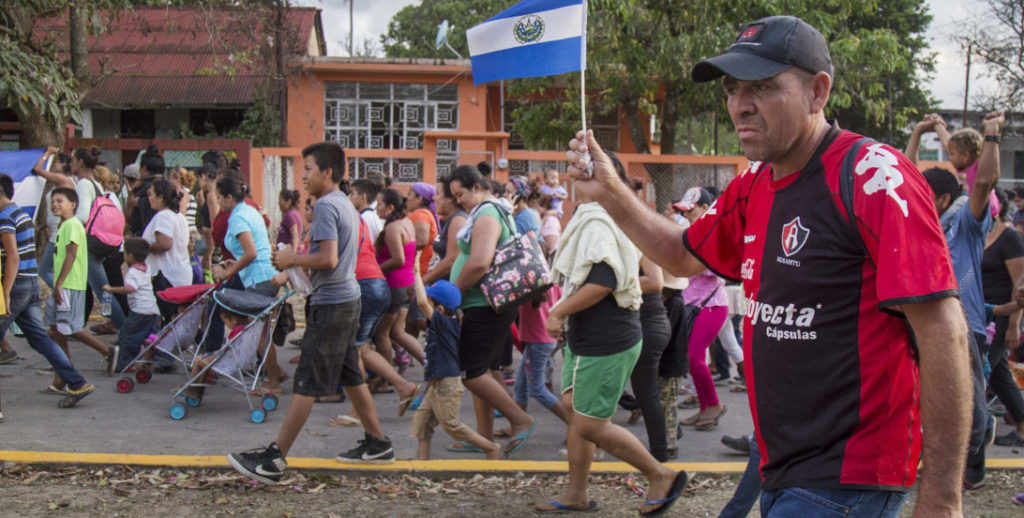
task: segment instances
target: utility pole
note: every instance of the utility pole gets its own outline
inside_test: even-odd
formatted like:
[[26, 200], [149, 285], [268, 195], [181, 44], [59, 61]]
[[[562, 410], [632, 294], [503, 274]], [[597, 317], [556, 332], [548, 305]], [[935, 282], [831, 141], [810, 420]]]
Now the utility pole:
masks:
[[970, 73], [972, 49], [972, 44], [969, 44], [967, 48], [966, 69], [964, 101], [962, 115], [962, 127], [964, 128], [968, 127], [967, 117], [969, 93]]
[[354, 33], [353, 13], [354, 11], [354, 0], [349, 0], [350, 8], [350, 24], [348, 48], [349, 53], [350, 57], [354, 57], [353, 39]]

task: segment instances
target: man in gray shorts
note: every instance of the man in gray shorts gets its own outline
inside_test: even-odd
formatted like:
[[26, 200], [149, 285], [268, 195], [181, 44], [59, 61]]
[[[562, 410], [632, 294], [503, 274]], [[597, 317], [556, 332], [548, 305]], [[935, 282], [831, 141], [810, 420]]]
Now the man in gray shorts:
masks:
[[300, 346], [302, 354], [294, 376], [294, 394], [276, 441], [266, 447], [228, 455], [229, 462], [239, 472], [261, 482], [275, 484], [279, 481], [286, 466], [285, 458], [311, 411], [315, 398], [334, 395], [339, 385], [343, 386], [365, 431], [365, 439], [359, 441], [357, 447], [337, 455], [340, 462], [389, 464], [395, 460], [391, 443], [381, 429], [371, 395], [363, 379], [358, 362], [358, 351], [354, 342], [360, 314], [360, 290], [354, 273], [358, 251], [359, 216], [346, 195], [340, 191], [339, 185], [344, 175], [345, 160], [342, 148], [335, 142], [320, 142], [303, 149], [306, 189], [309, 194], [317, 197], [310, 232], [309, 255], [298, 255], [289, 251], [274, 252], [274, 266], [283, 271], [293, 265], [310, 269], [313, 288], [306, 305], [307, 330]]

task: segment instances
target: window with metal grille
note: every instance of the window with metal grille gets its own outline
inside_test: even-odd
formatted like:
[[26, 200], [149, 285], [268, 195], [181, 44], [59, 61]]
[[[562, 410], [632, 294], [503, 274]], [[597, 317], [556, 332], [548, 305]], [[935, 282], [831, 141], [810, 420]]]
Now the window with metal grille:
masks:
[[[327, 82], [325, 90], [325, 140], [338, 141], [343, 148], [394, 150], [422, 149], [425, 131], [458, 129], [458, 85], [399, 83]], [[423, 164], [421, 159], [381, 158], [349, 158], [350, 178], [360, 178], [371, 172], [378, 172], [391, 177], [398, 182], [414, 182], [422, 179]], [[458, 150], [456, 141], [437, 141], [437, 175], [447, 174], [455, 163]]]

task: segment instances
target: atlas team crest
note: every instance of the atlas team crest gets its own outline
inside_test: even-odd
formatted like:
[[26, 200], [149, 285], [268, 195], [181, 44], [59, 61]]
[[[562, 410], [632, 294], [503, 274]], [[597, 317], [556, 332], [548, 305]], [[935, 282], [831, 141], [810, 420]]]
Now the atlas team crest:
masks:
[[802, 225], [798, 216], [782, 227], [782, 250], [788, 258], [800, 251], [808, 239], [810, 232], [807, 228]]

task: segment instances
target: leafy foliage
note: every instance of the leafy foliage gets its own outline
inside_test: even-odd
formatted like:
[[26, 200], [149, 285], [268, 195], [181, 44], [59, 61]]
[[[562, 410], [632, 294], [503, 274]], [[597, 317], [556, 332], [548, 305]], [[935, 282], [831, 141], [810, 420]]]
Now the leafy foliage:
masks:
[[[711, 151], [713, 121], [729, 124], [719, 84], [696, 84], [689, 79], [690, 68], [700, 59], [723, 52], [744, 23], [768, 15], [796, 13], [820, 30], [828, 41], [837, 73], [827, 115], [838, 119], [843, 127], [900, 145], [907, 139], [903, 130], [935, 104], [921, 85], [921, 79], [934, 71], [934, 59], [922, 35], [930, 20], [924, 0], [759, 0], [747, 3], [673, 0], [593, 0], [589, 1], [587, 108], [595, 113], [625, 113], [635, 147], [643, 153], [650, 149], [642, 128], [650, 113], [661, 119], [662, 153]], [[560, 147], [579, 127], [579, 73], [556, 77], [506, 81], [513, 108], [514, 129], [532, 147]], [[448, 41], [467, 56], [464, 30], [492, 16], [514, 2], [424, 0], [421, 4], [407, 7], [393, 17], [383, 41], [388, 57], [442, 57], [451, 52], [433, 48], [436, 25], [445, 18], [457, 26]], [[992, 2], [1024, 2], [1020, 0], [988, 0]]]
[[11, 39], [0, 38], [0, 100], [16, 113], [42, 112], [48, 120], [55, 121], [73, 119], [80, 120], [78, 81], [70, 75], [69, 69], [62, 63], [46, 56], [32, 52]]
[[388, 25], [387, 33], [380, 38], [386, 57], [424, 57], [453, 58], [451, 51], [447, 48], [435, 49], [434, 45], [438, 26], [446, 18], [454, 28], [449, 35], [448, 43], [464, 57], [468, 58], [469, 52], [465, 34], [466, 29], [478, 24], [514, 4], [518, 0], [423, 0], [420, 4], [407, 6], [394, 15]]

